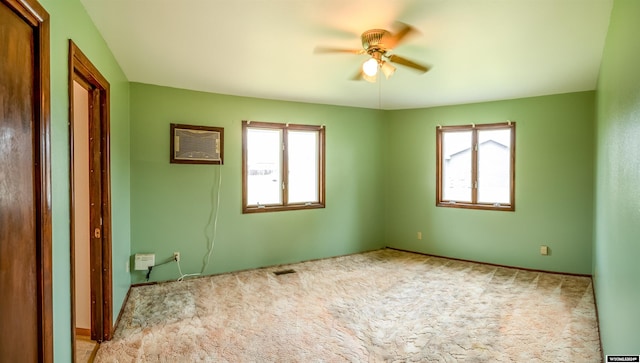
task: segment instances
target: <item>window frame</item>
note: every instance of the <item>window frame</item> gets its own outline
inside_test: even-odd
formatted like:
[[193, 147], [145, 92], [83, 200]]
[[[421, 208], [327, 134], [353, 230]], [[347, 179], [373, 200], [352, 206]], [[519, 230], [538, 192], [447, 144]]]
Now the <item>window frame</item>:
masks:
[[[300, 210], [325, 208], [325, 133], [326, 127], [323, 125], [307, 125], [283, 123], [277, 123], [253, 121], [242, 121], [242, 214], [295, 210]], [[281, 156], [282, 164], [280, 177], [283, 183], [282, 198], [282, 204], [252, 205], [247, 204], [248, 187], [247, 138], [247, 133], [249, 128], [276, 130], [282, 131], [282, 141]], [[289, 188], [288, 179], [288, 131], [318, 131], [318, 202], [288, 203], [288, 196]]]
[[[515, 162], [516, 140], [516, 124], [512, 121], [500, 123], [463, 125], [449, 126], [436, 126], [436, 206], [441, 207], [504, 211], [515, 211]], [[511, 129], [510, 161], [510, 200], [509, 204], [477, 203], [478, 194], [478, 131], [489, 130], [495, 130], [498, 129]], [[445, 132], [460, 132], [463, 131], [472, 131], [471, 152], [471, 181], [472, 185], [471, 192], [471, 202], [448, 200], [443, 199], [443, 150], [442, 137]]]

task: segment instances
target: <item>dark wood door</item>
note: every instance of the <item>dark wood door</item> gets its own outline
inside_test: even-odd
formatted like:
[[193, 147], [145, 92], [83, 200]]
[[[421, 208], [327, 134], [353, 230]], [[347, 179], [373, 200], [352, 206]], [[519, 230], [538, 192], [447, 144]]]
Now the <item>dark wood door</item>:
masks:
[[33, 106], [32, 29], [10, 10], [3, 6], [0, 10], [0, 32], [2, 48], [1, 53], [7, 55], [0, 64], [0, 74], [2, 74], [2, 87], [8, 91], [2, 92], [0, 103], [3, 107], [0, 122], [0, 169], [2, 173], [0, 184], [0, 260], [2, 267], [0, 274], [2, 297], [0, 301], [0, 317], [2, 333], [0, 344], [3, 360], [32, 362], [37, 361], [38, 344], [37, 337], [38, 328], [36, 272], [36, 249], [34, 243], [36, 239], [35, 217], [36, 213], [33, 163], [34, 159], [32, 143], [33, 135]]
[[104, 321], [103, 320], [104, 298], [102, 282], [103, 248], [103, 232], [102, 223], [103, 219], [102, 210], [102, 198], [101, 149], [100, 109], [100, 90], [94, 89], [89, 91], [90, 106], [89, 119], [89, 182], [90, 186], [89, 191], [89, 221], [91, 234], [90, 243], [91, 288], [91, 339], [101, 342], [103, 338]]
[[[89, 140], [89, 204], [90, 248], [91, 319], [91, 338], [97, 341], [110, 340], [112, 335], [112, 324], [111, 225], [110, 168], [110, 149], [109, 145], [110, 133], [109, 111], [110, 87], [108, 82], [71, 39], [69, 43], [70, 58], [70, 68], [74, 71], [70, 74], [69, 83], [71, 110], [74, 109], [73, 85], [76, 81], [88, 90], [89, 98], [88, 122]], [[71, 275], [72, 285], [75, 280], [74, 259], [75, 253], [74, 249], [75, 241], [71, 241], [72, 268]], [[75, 296], [72, 294], [72, 318], [75, 326]], [[71, 210], [71, 221], [75, 224], [75, 209], [72, 203]], [[73, 135], [74, 116], [70, 114], [70, 131]], [[74, 178], [71, 174], [72, 195], [75, 195]], [[75, 163], [73, 151], [71, 157], [71, 165]]]
[[40, 52], [48, 47], [42, 47], [43, 35], [48, 37], [48, 32], [39, 28], [42, 19], [41, 14], [34, 17], [33, 9], [25, 9], [16, 4], [0, 2], [0, 362], [26, 362], [51, 361], [51, 310], [50, 203], [48, 157], [49, 138], [48, 125], [48, 79], [43, 72], [44, 64]]

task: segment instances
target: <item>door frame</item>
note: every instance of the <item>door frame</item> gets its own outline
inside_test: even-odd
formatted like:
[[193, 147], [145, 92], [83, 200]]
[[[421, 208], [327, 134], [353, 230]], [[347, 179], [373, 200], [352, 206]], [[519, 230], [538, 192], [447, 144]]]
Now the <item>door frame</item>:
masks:
[[[113, 327], [112, 322], [112, 242], [110, 168], [110, 120], [109, 116], [110, 102], [110, 87], [108, 82], [72, 40], [69, 39], [69, 125], [70, 161], [70, 198], [71, 292], [71, 327], [73, 336], [75, 336], [76, 323], [75, 310], [76, 303], [75, 292], [75, 240], [74, 236], [75, 222], [74, 203], [75, 199], [73, 171], [74, 153], [73, 143], [74, 103], [73, 89], [75, 80], [88, 90], [90, 107], [89, 118], [89, 138], [99, 139], [99, 150], [90, 146], [90, 169], [93, 159], [101, 165], [100, 172], [97, 178], [99, 188], [90, 188], [90, 199], [98, 198], [101, 202], [98, 208], [99, 216], [91, 216], [91, 229], [100, 228], [100, 234], [95, 238], [91, 238], [90, 251], [90, 262], [91, 268], [90, 277], [92, 305], [91, 310], [91, 339], [99, 342], [111, 339]], [[73, 357], [75, 362], [75, 338], [72, 339]]]
[[34, 216], [36, 232], [36, 277], [37, 311], [39, 322], [37, 333], [39, 341], [38, 350], [38, 360], [42, 362], [53, 362], [53, 314], [52, 291], [52, 227], [51, 166], [50, 93], [50, 32], [49, 15], [43, 7], [35, 0], [0, 0], [5, 5], [33, 29], [33, 62], [34, 78], [33, 111], [33, 148], [34, 198], [36, 212]]

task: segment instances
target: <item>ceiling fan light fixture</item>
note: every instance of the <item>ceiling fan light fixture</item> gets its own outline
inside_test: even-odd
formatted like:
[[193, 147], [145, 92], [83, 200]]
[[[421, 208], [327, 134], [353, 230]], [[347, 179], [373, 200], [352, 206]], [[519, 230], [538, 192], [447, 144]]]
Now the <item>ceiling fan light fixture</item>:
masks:
[[368, 82], [372, 83], [376, 83], [377, 81], [377, 75], [370, 76], [363, 72], [362, 75], [362, 79], [366, 80]]
[[388, 79], [393, 75], [396, 70], [396, 67], [392, 66], [389, 62], [382, 61], [380, 67], [381, 69], [386, 78], [387, 79]]
[[370, 58], [370, 59], [364, 62], [362, 68], [364, 74], [370, 77], [375, 77], [378, 71], [378, 65], [379, 65], [377, 60], [373, 58]]

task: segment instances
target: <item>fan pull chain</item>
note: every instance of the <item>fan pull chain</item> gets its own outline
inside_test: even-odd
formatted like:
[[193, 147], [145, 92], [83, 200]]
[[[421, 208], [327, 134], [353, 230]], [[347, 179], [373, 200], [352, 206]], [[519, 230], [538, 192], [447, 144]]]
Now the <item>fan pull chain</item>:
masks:
[[381, 89], [382, 77], [378, 77], [379, 90], [378, 95], [378, 107], [380, 111], [381, 109]]

